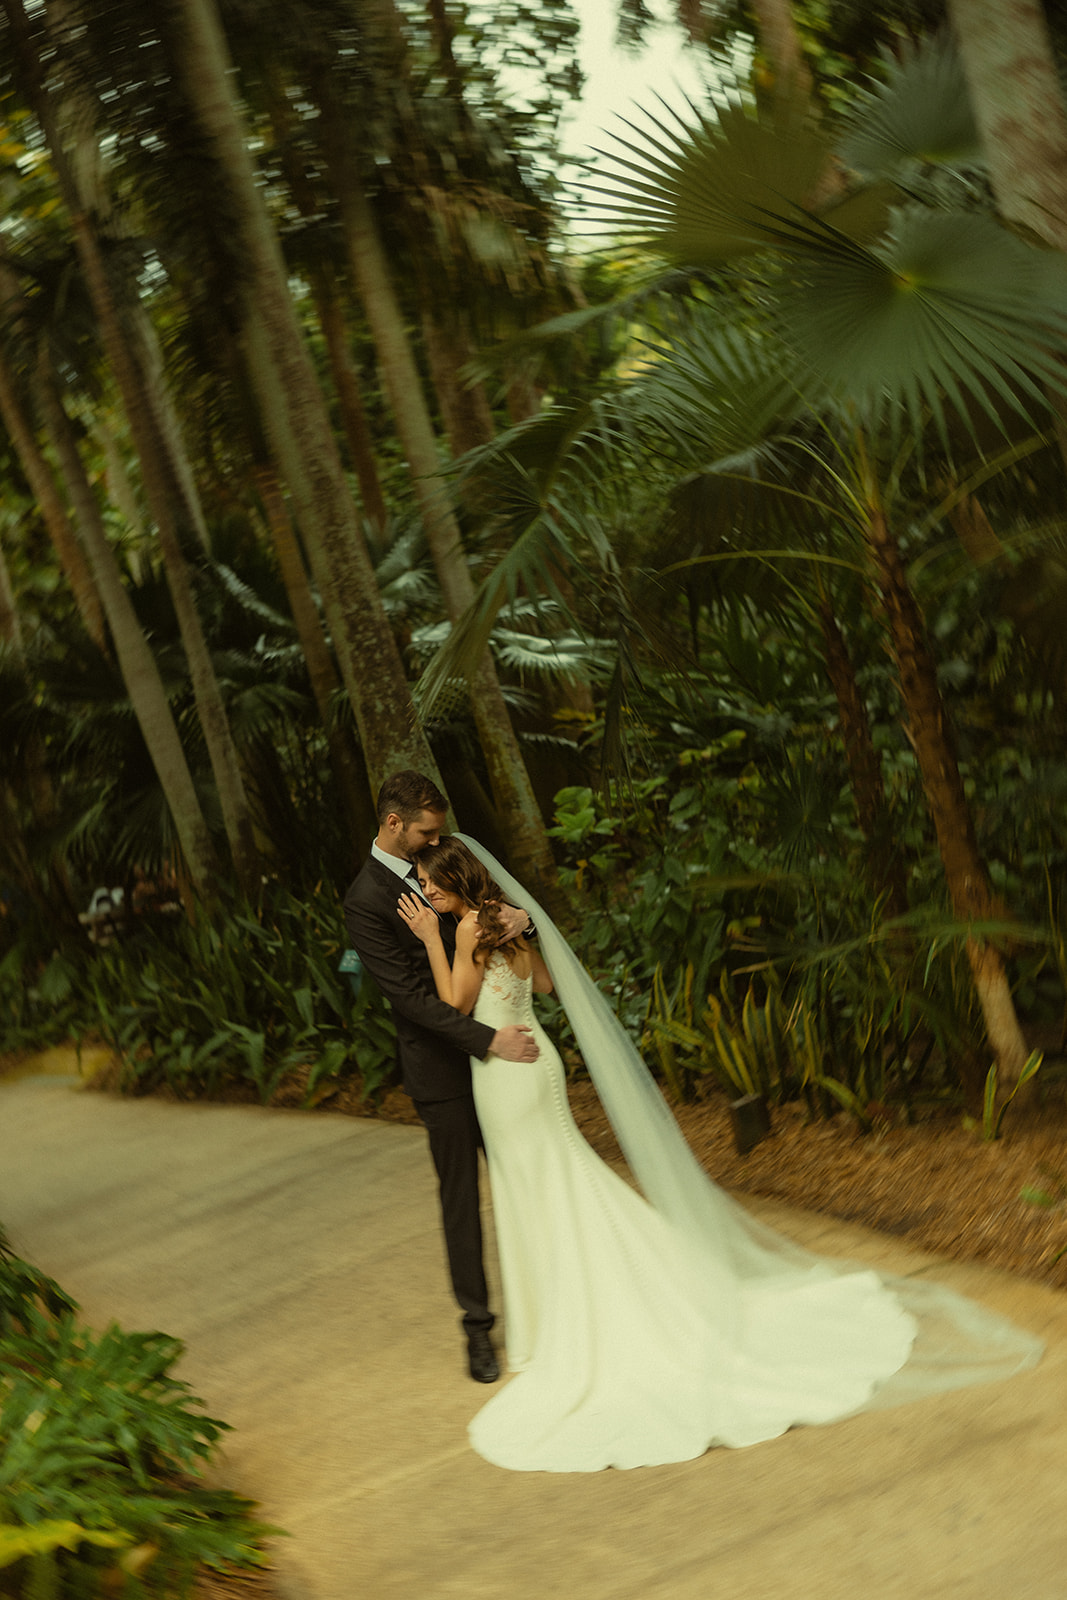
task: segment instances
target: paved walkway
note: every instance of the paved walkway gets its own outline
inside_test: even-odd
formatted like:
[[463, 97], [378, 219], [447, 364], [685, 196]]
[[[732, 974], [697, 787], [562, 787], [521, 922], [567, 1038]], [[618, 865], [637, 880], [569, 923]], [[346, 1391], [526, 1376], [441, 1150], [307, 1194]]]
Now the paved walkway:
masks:
[[[840, 1600], [1067, 1600], [1067, 1297], [992, 1270], [941, 1262], [937, 1275], [1045, 1337], [1050, 1348], [1038, 1370], [1013, 1380], [703, 1458], [673, 1467], [583, 1475], [512, 1474], [490, 1466], [466, 1448], [465, 1425], [485, 1396], [466, 1376], [438, 1242], [432, 1175], [422, 1130], [318, 1114], [118, 1099], [81, 1092], [69, 1078], [29, 1077], [0, 1084], [0, 1218], [16, 1248], [71, 1290], [90, 1324], [163, 1329], [187, 1342], [182, 1372], [213, 1413], [233, 1424], [219, 1478], [260, 1501], [265, 1515], [291, 1532], [276, 1550], [279, 1587], [292, 1600]], [[869, 1232], [769, 1204], [758, 1212], [812, 1247], [904, 1272], [929, 1260]]]

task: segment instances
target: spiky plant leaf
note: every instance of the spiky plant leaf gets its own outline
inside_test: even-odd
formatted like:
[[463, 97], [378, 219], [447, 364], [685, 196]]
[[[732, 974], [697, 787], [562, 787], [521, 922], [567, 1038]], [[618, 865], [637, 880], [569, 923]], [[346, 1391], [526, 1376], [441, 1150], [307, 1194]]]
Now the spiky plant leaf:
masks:
[[681, 266], [706, 267], [780, 243], [796, 229], [806, 229], [806, 213], [831, 154], [827, 143], [810, 122], [797, 121], [786, 130], [741, 105], [730, 105], [708, 115], [691, 105], [691, 123], [660, 102], [669, 122], [647, 110], [648, 128], [625, 122], [631, 136], [613, 135], [614, 150], [602, 153], [616, 170], [603, 181], [586, 185], [606, 221]]
[[827, 247], [782, 294], [780, 326], [818, 383], [876, 426], [894, 406], [903, 405], [918, 430], [926, 408], [943, 421], [945, 399], [957, 415], [967, 417], [970, 402], [977, 402], [996, 420], [996, 399], [1021, 412], [1046, 410], [1041, 383], [1066, 391], [1067, 376], [1056, 354], [1067, 348], [1067, 264], [1061, 257], [1031, 249], [986, 216], [909, 206], [896, 211], [884, 240], [871, 249], [828, 237]]
[[905, 206], [892, 213], [884, 234], [869, 243], [806, 208], [801, 173], [814, 174], [818, 136], [809, 132], [799, 140], [808, 153], [801, 158], [774, 126], [734, 107], [715, 121], [703, 114], [694, 125], [664, 126], [626, 143], [631, 156], [618, 176], [598, 187], [601, 194], [612, 193], [619, 222], [642, 231], [645, 244], [680, 265], [708, 266], [746, 253], [778, 265], [764, 274], [764, 300], [775, 314], [777, 336], [801, 360], [803, 393], [812, 404], [843, 403], [873, 428], [906, 414], [917, 431], [929, 410], [946, 437], [945, 405], [963, 418], [976, 403], [993, 416], [1002, 404], [1023, 411], [1044, 410], [1043, 385], [1067, 391], [1067, 378], [1058, 358], [1067, 350], [1067, 265], [1058, 254], [1033, 250], [984, 215]]
[[953, 38], [948, 32], [924, 38], [917, 45], [904, 45], [898, 58], [886, 59], [884, 81], [873, 86], [867, 98], [854, 110], [849, 131], [838, 149], [842, 160], [854, 170], [872, 176], [896, 177], [909, 162], [975, 166], [982, 161], [981, 140], [970, 103], [964, 73]]

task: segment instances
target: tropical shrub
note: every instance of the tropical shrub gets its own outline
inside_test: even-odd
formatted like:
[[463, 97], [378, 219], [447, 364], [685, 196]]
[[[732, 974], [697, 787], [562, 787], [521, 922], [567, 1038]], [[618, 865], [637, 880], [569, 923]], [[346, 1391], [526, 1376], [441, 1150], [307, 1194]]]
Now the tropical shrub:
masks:
[[77, 1322], [74, 1302], [48, 1278], [15, 1256], [0, 1232], [0, 1595], [26, 1600], [75, 1595], [85, 1600], [112, 1594], [167, 1600], [189, 1594], [197, 1567], [246, 1568], [265, 1564], [260, 1541], [273, 1530], [252, 1519], [253, 1504], [229, 1491], [205, 1488], [196, 1481], [227, 1425], [204, 1414], [186, 1384], [169, 1374], [183, 1347], [162, 1333], [127, 1333], [113, 1325], [98, 1337]]
[[[290, 1073], [301, 1072], [310, 1099], [341, 1078], [358, 1078], [364, 1096], [377, 1095], [394, 1069], [396, 1031], [379, 995], [367, 979], [356, 998], [338, 968], [344, 941], [337, 899], [323, 890], [301, 898], [269, 885], [260, 907], [238, 906], [214, 917], [202, 913], [194, 923], [180, 917], [163, 926], [133, 924], [106, 948], [74, 943], [36, 964], [16, 947], [0, 966], [3, 1000], [1, 1048], [66, 1036], [100, 1040], [112, 1048], [121, 1062], [121, 1087], [134, 1093], [150, 1092], [164, 1085], [182, 1097], [216, 1096], [242, 1088], [267, 1104]], [[17, 981], [25, 968], [30, 981]]]

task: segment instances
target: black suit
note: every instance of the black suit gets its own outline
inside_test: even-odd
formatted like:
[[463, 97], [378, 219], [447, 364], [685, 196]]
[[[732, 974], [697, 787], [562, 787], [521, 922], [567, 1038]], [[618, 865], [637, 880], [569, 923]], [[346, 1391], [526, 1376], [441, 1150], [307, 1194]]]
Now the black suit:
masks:
[[[439, 1179], [443, 1223], [453, 1287], [468, 1329], [492, 1327], [484, 1274], [478, 1190], [478, 1152], [481, 1141], [472, 1095], [470, 1056], [485, 1057], [495, 1030], [455, 1010], [437, 997], [425, 948], [397, 912], [400, 896], [419, 891], [371, 855], [346, 894], [344, 909], [349, 941], [392, 1006], [398, 1034], [398, 1057], [404, 1084], [426, 1126]], [[455, 925], [452, 917], [441, 918], [442, 940], [451, 963], [455, 950]]]

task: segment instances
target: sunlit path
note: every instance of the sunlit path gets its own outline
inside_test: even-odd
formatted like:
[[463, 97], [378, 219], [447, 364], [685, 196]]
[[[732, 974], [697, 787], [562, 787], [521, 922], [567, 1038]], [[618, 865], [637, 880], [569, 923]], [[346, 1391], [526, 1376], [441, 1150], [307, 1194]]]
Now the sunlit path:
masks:
[[[800, 1430], [772, 1443], [666, 1468], [576, 1476], [506, 1474], [467, 1450], [464, 1427], [485, 1394], [469, 1382], [441, 1260], [432, 1176], [421, 1130], [323, 1115], [104, 1097], [80, 1092], [60, 1076], [0, 1083], [0, 1217], [15, 1247], [75, 1294], [89, 1323], [165, 1329], [189, 1346], [181, 1371], [212, 1412], [234, 1425], [220, 1474], [293, 1535], [276, 1547], [280, 1589], [294, 1600], [442, 1600], [574, 1596], [578, 1600], [810, 1600], [1003, 1600], [1056, 1600], [1066, 1592], [1067, 1297], [1004, 1274], [939, 1262], [938, 1277], [1006, 1312], [1050, 1342], [1039, 1370], [1013, 1381], [822, 1429]], [[863, 1230], [768, 1206], [774, 1223], [819, 1249], [905, 1270], [920, 1259]]]

